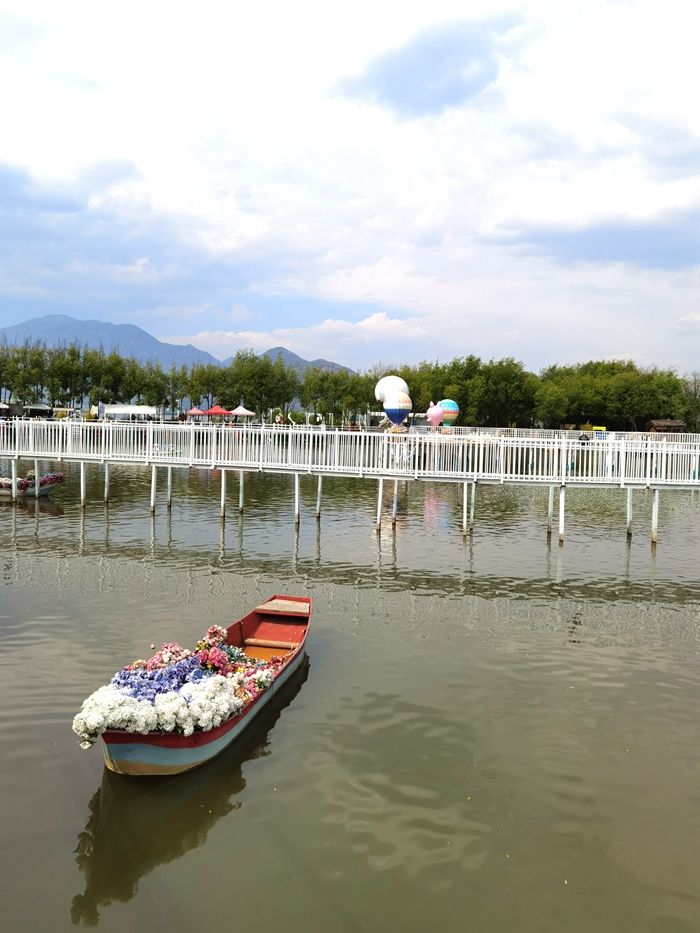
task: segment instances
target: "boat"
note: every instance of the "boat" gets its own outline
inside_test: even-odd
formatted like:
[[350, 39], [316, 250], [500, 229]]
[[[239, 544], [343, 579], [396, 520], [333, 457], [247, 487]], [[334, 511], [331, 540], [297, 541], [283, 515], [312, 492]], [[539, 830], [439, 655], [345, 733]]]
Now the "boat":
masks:
[[[34, 473], [30, 472], [24, 477], [19, 477], [16, 482], [16, 498], [23, 498], [39, 496], [44, 497], [48, 495], [55, 486], [63, 482], [65, 478], [65, 474], [61, 472], [55, 472], [41, 475], [39, 479], [39, 487], [37, 492]], [[13, 494], [11, 477], [0, 477], [0, 498], [12, 498]]]
[[266, 661], [274, 657], [283, 659], [274, 679], [268, 687], [243, 705], [242, 710], [209, 730], [192, 732], [189, 736], [174, 732], [155, 731], [141, 734], [119, 729], [110, 729], [101, 733], [105, 765], [109, 770], [126, 775], [163, 775], [184, 773], [205, 764], [234, 742], [243, 731], [301, 666], [306, 656], [306, 641], [311, 613], [311, 598], [283, 595], [274, 595], [246, 615], [226, 628], [226, 644], [243, 650], [248, 658]]
[[276, 723], [301, 690], [308, 675], [308, 660], [304, 659], [300, 668], [292, 676], [239, 739], [206, 766], [176, 777], [167, 776], [140, 781], [127, 780], [104, 767], [99, 784], [88, 803], [85, 825], [78, 835], [75, 850], [76, 862], [84, 877], [84, 888], [72, 898], [71, 914], [74, 926], [98, 926], [101, 911], [110, 905], [132, 901], [142, 879], [161, 866], [177, 860], [207, 842], [208, 835], [219, 821], [234, 814], [241, 806], [241, 797], [246, 787], [243, 764], [270, 755]]

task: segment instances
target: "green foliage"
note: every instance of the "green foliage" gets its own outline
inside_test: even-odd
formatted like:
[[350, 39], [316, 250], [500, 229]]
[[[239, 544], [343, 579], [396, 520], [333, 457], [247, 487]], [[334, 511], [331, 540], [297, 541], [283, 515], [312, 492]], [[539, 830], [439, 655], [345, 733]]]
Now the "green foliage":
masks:
[[649, 420], [664, 418], [684, 419], [688, 410], [688, 394], [685, 383], [672, 370], [640, 369], [631, 361], [595, 361], [568, 367], [552, 366], [541, 372], [535, 398], [535, 418], [547, 426], [556, 427], [566, 423], [579, 425], [585, 423], [603, 425], [612, 430], [644, 430]]
[[53, 348], [27, 342], [18, 346], [0, 345], [0, 401], [24, 404], [45, 401], [55, 406], [83, 407], [86, 402], [125, 403], [134, 400], [182, 411], [183, 397], [208, 408], [216, 402], [232, 409], [241, 402], [264, 418], [274, 408], [286, 415], [296, 399], [309, 411], [349, 419], [380, 406], [373, 397], [376, 380], [392, 371], [407, 381], [416, 413], [426, 411], [430, 403], [447, 397], [455, 400], [460, 408], [459, 423], [477, 426], [517, 426], [540, 425], [553, 428], [587, 423], [604, 425], [611, 430], [643, 430], [651, 419], [672, 418], [684, 421], [689, 431], [700, 431], [700, 372], [681, 378], [673, 370], [643, 369], [626, 360], [592, 361], [570, 366], [551, 365], [535, 376], [513, 358], [484, 362], [476, 356], [457, 357], [448, 363], [424, 361], [415, 366], [388, 366], [382, 363], [361, 374], [308, 368], [302, 380], [278, 358], [274, 361], [250, 351], [239, 351], [228, 367], [197, 364], [190, 369], [173, 367], [166, 373], [159, 366], [74, 344]]

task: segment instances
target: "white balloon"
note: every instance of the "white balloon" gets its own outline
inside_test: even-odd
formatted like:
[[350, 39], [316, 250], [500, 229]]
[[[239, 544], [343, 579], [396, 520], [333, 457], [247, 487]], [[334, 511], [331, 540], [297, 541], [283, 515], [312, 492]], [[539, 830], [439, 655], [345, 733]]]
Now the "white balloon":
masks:
[[380, 379], [375, 386], [375, 399], [383, 403], [387, 395], [391, 393], [402, 392], [408, 395], [409, 392], [407, 384], [402, 378], [395, 375], [389, 375]]
[[402, 391], [393, 391], [385, 397], [383, 404], [385, 412], [390, 419], [395, 424], [399, 424], [403, 422], [410, 412], [412, 407], [412, 401], [409, 395]]

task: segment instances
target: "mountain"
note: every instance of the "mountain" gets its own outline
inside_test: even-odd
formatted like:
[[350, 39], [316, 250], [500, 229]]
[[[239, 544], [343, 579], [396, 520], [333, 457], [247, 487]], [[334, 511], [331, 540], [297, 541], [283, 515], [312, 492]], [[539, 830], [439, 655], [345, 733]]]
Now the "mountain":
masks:
[[66, 315], [49, 315], [0, 329], [0, 342], [4, 341], [9, 345], [21, 344], [26, 341], [44, 343], [48, 346], [76, 343], [93, 348], [101, 347], [107, 352], [114, 350], [123, 356], [137, 359], [141, 362], [156, 361], [165, 369], [170, 369], [171, 365], [189, 367], [196, 363], [220, 364], [218, 360], [208, 353], [189, 345], [175, 345], [162, 342], [135, 325], [125, 324], [118, 325], [94, 320], [79, 320]]
[[[266, 356], [274, 362], [277, 358], [281, 358], [286, 367], [294, 369], [301, 377], [308, 368], [316, 368], [328, 371], [343, 371], [351, 373], [354, 372], [348, 368], [337, 363], [320, 358], [310, 361], [303, 358], [283, 347], [275, 347], [262, 352], [260, 356]], [[233, 357], [230, 357], [221, 362], [224, 367], [232, 362]]]
[[[103, 348], [105, 352], [114, 350], [124, 357], [134, 358], [143, 363], [147, 361], [157, 362], [167, 371], [172, 365], [190, 367], [196, 363], [227, 366], [232, 360], [232, 356], [221, 362], [210, 354], [191, 345], [173, 345], [158, 340], [144, 330], [134, 325], [126, 324], [117, 325], [95, 320], [80, 320], [67, 315], [49, 315], [0, 329], [0, 343], [5, 342], [9, 345], [40, 342], [48, 346], [67, 345], [75, 342], [93, 348]], [[283, 347], [276, 347], [259, 354], [274, 360], [281, 357], [286, 366], [294, 368], [301, 376], [310, 367], [334, 371], [353, 372], [340, 364], [322, 359], [308, 361]]]

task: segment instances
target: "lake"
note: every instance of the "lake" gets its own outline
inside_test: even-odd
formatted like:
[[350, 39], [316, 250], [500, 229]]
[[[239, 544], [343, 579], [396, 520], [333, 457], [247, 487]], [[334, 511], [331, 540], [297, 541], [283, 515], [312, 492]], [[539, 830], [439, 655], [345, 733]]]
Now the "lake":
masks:
[[[227, 522], [219, 520], [219, 476], [204, 470], [175, 470], [171, 512], [160, 498], [154, 519], [149, 514], [150, 472], [136, 467], [111, 467], [108, 509], [98, 467], [88, 467], [88, 508], [79, 508], [78, 468], [69, 465], [67, 481], [45, 500], [0, 504], [0, 687], [3, 931], [65, 931], [81, 925], [103, 930], [277, 929], [315, 933], [371, 933], [383, 929], [535, 933], [696, 933], [700, 924], [700, 494], [662, 491], [658, 547], [650, 547], [651, 496], [636, 492], [633, 539], [626, 541], [624, 491], [571, 490], [567, 497], [567, 538], [563, 547], [546, 535], [547, 489], [479, 486], [473, 536], [462, 537], [461, 485], [400, 483], [397, 529], [390, 528], [392, 484], [386, 484], [384, 527], [375, 534], [376, 481], [325, 479], [322, 520], [315, 520], [316, 481], [302, 477], [302, 523], [295, 533], [292, 476], [248, 475], [242, 517], [234, 474], [229, 481]], [[190, 647], [211, 623], [226, 625], [275, 592], [313, 597], [308, 667], [237, 746], [199, 770], [173, 778], [135, 779], [104, 772], [99, 746], [82, 752], [70, 725], [83, 699], [126, 663], [171, 639]]]

